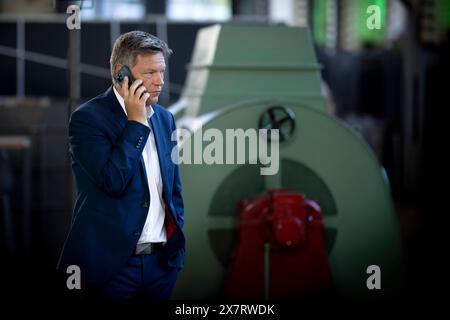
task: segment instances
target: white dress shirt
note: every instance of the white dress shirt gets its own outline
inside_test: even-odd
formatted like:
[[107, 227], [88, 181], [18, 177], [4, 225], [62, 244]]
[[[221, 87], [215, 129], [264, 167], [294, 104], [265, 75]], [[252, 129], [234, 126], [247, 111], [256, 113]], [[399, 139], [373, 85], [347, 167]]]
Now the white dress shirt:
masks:
[[[138, 243], [159, 242], [165, 242], [167, 241], [164, 225], [165, 215], [162, 194], [162, 181], [157, 149], [152, 128], [147, 124], [150, 128], [150, 133], [142, 154], [143, 156], [150, 195], [150, 204], [146, 220], [138, 242]], [[127, 115], [125, 107], [124, 100], [120, 95], [117, 90], [113, 87], [114, 92], [126, 115]], [[149, 121], [154, 112], [153, 107], [149, 106], [147, 108], [149, 111], [147, 115]]]

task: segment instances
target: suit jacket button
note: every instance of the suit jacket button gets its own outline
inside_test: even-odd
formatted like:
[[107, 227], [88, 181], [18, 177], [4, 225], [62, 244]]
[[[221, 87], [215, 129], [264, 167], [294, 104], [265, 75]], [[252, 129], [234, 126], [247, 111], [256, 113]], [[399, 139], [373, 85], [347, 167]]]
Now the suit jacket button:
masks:
[[141, 205], [145, 208], [148, 208], [149, 207], [149, 203], [147, 202], [145, 202]]
[[135, 236], [140, 236], [141, 233], [139, 233], [141, 232], [136, 230], [133, 234]]

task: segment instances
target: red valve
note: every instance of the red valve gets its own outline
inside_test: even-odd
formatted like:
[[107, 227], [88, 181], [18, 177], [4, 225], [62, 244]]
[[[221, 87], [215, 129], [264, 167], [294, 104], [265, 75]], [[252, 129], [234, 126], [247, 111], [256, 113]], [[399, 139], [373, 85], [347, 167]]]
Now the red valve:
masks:
[[272, 215], [272, 221], [273, 231], [276, 240], [280, 245], [288, 247], [295, 247], [301, 242], [305, 240], [306, 234], [306, 212], [304, 208], [304, 196], [300, 194], [296, 194], [285, 192], [274, 192], [272, 195], [273, 208]]
[[[274, 190], [252, 199], [245, 199], [240, 202], [239, 241], [233, 256], [227, 284], [227, 293], [230, 299], [259, 299], [264, 297], [264, 278], [268, 271], [269, 298], [288, 298], [303, 297], [311, 293], [329, 289], [332, 282], [327, 257], [324, 246], [324, 227], [320, 207], [317, 202], [307, 199], [303, 194], [284, 190]], [[265, 266], [264, 247], [269, 246], [269, 264]]]

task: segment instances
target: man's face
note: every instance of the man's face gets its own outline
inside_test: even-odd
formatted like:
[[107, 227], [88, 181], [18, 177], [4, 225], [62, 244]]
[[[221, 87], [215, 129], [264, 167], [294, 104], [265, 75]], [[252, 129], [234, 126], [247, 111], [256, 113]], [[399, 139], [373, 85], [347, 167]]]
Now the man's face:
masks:
[[165, 61], [164, 55], [160, 52], [153, 54], [139, 54], [136, 59], [136, 64], [131, 70], [132, 73], [135, 79], [141, 79], [145, 88], [151, 94], [147, 101], [145, 105], [149, 105], [153, 103], [157, 103], [160, 94], [164, 83], [164, 74], [166, 66]]

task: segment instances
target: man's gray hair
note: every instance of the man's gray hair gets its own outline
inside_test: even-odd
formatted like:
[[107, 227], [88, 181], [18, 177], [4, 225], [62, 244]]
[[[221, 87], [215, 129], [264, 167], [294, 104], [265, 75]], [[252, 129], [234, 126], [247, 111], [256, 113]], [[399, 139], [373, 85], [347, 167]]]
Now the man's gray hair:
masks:
[[164, 41], [146, 32], [140, 31], [131, 31], [118, 37], [114, 44], [110, 59], [110, 69], [113, 80], [115, 76], [115, 68], [117, 64], [121, 64], [127, 66], [131, 69], [136, 63], [137, 56], [140, 54], [154, 54], [160, 52], [167, 58], [173, 52]]

